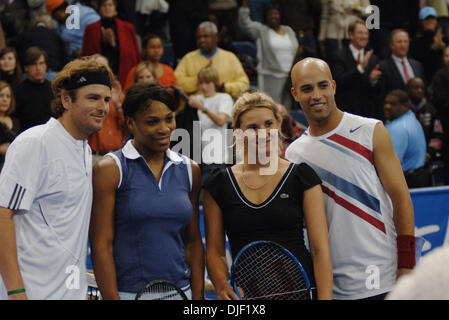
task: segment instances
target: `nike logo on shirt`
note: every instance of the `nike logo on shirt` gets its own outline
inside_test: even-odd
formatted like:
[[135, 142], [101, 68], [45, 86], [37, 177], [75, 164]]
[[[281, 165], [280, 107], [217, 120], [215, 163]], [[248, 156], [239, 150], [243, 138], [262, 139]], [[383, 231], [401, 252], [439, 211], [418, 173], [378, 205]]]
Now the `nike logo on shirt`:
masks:
[[351, 130], [348, 132], [352, 133], [356, 131], [361, 127], [364, 125], [360, 125], [360, 126], [353, 129], [349, 129]]

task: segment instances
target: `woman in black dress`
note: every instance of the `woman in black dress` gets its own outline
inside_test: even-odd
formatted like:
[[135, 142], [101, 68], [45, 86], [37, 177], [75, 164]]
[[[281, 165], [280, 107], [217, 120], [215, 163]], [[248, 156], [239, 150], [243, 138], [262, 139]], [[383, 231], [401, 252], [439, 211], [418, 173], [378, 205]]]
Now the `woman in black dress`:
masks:
[[[293, 164], [280, 157], [278, 135], [281, 123], [281, 119], [275, 102], [267, 95], [257, 92], [243, 94], [237, 101], [233, 107], [232, 122], [236, 139], [237, 163], [232, 167], [213, 171], [205, 183], [205, 188], [203, 204], [205, 217], [207, 270], [216, 290], [218, 299], [239, 299], [228, 282], [228, 271], [225, 247], [225, 232], [228, 237], [233, 258], [246, 245], [254, 241], [264, 240], [273, 241], [283, 246], [293, 253], [303, 265], [313, 286], [317, 287], [317, 299], [332, 299], [332, 269], [328, 241], [328, 236], [323, 197], [320, 185], [321, 181], [312, 169], [306, 164]], [[305, 245], [303, 235], [303, 220], [307, 230], [310, 247], [310, 254]]]

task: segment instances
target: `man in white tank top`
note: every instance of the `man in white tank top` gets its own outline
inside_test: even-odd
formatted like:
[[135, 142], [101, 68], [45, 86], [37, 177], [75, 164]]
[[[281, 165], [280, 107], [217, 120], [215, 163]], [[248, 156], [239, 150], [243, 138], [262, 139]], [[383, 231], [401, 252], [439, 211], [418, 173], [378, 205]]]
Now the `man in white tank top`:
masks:
[[309, 127], [304, 134], [290, 145], [286, 152], [286, 158], [293, 162], [305, 162], [313, 167], [322, 180], [322, 188], [325, 195], [326, 212], [334, 277], [334, 287], [333, 294], [335, 299], [383, 299], [395, 284], [397, 276], [410, 272], [415, 264], [415, 247], [413, 206], [398, 158], [395, 153], [387, 130], [379, 120], [366, 118], [342, 112], [335, 103], [336, 84], [326, 62], [313, 58], [307, 58], [297, 63], [292, 70], [292, 95], [301, 106], [309, 123]]

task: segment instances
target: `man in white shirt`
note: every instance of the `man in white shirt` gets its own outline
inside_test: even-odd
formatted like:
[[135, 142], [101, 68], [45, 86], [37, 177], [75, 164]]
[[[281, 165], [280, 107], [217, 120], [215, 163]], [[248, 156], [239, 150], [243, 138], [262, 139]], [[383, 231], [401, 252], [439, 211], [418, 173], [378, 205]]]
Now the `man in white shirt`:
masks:
[[8, 299], [86, 299], [87, 292], [86, 269], [87, 240], [92, 200], [92, 164], [91, 151], [86, 139], [93, 133], [101, 129], [103, 121], [108, 114], [113, 75], [109, 68], [91, 59], [71, 61], [53, 80], [52, 87], [56, 98], [51, 109], [57, 118], [52, 118], [45, 124], [33, 127], [21, 133], [10, 146], [0, 178], [0, 261], [0, 287], [7, 292]]

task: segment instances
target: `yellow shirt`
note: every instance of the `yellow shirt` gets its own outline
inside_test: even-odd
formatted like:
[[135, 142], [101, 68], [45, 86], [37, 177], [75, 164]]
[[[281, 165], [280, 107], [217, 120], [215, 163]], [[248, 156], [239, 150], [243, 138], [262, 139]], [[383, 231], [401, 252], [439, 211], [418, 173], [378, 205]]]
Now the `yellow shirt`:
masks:
[[[225, 86], [225, 92], [235, 98], [249, 88], [249, 79], [236, 55], [229, 51], [218, 48], [217, 52], [212, 58], [212, 66], [218, 70], [220, 84], [224, 82]], [[177, 80], [177, 83], [187, 94], [198, 93], [197, 79], [197, 75], [200, 69], [206, 66], [210, 62], [207, 58], [200, 54], [199, 49], [186, 54], [180, 61], [175, 70], [175, 76]]]

